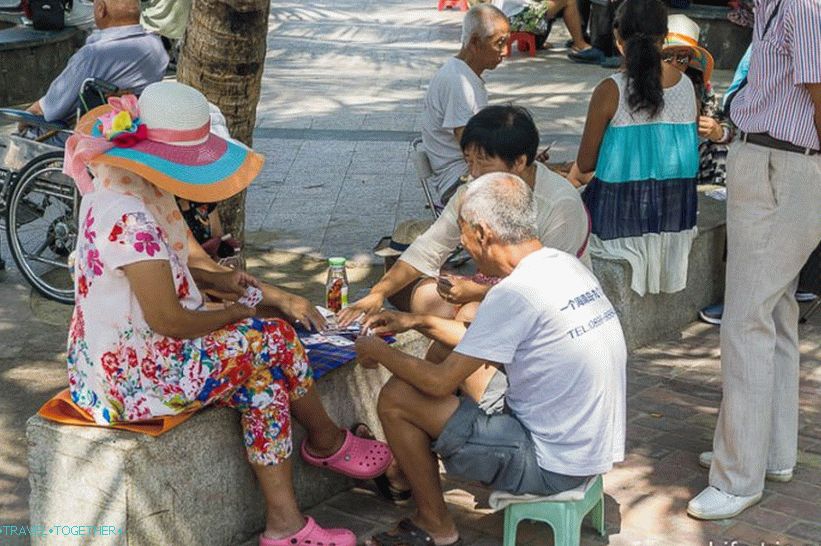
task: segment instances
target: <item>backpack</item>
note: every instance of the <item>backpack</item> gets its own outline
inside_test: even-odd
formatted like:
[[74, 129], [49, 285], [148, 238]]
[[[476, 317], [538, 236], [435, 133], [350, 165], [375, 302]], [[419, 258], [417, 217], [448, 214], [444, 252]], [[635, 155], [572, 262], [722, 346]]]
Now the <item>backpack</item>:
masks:
[[39, 30], [49, 30], [54, 31], [63, 29], [65, 25], [65, 13], [71, 11], [73, 4], [73, 0], [27, 0], [23, 2], [23, 8], [26, 16], [30, 18], [34, 29]]

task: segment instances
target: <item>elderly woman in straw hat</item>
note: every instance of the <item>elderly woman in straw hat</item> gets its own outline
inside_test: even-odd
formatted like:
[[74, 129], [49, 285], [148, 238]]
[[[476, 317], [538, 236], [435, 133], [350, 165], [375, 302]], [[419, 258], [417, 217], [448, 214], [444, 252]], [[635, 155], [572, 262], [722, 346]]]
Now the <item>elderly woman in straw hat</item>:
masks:
[[[82, 195], [75, 275], [76, 304], [68, 338], [68, 370], [71, 396], [99, 425], [178, 414], [214, 404], [239, 409], [248, 459], [259, 480], [267, 505], [266, 529], [260, 537], [261, 546], [316, 544], [355, 545], [355, 535], [346, 529], [324, 529], [299, 513], [291, 481], [291, 417], [295, 417], [309, 432], [300, 452], [305, 461], [357, 478], [371, 478], [382, 473], [393, 458], [385, 444], [356, 437], [339, 429], [326, 413], [313, 386], [311, 367], [292, 327], [284, 321], [259, 319], [253, 302], [241, 299], [258, 281], [243, 272], [207, 271], [189, 267], [187, 232], [173, 195], [205, 203], [224, 199], [246, 188], [262, 168], [262, 157], [248, 149], [210, 133], [209, 107], [202, 93], [176, 82], [160, 82], [147, 87], [138, 101], [132, 96], [118, 98], [86, 115], [67, 144], [65, 169], [74, 179]], [[207, 289], [234, 295], [235, 302], [214, 310], [204, 310], [201, 290]]]
[[704, 48], [699, 45], [700, 30], [697, 23], [681, 13], [668, 16], [668, 33], [663, 46], [662, 58], [690, 78], [695, 88], [700, 107], [698, 131], [702, 140], [699, 146], [699, 171], [697, 179], [698, 184], [725, 184], [727, 145], [733, 138], [732, 124], [724, 116], [710, 82], [714, 64], [713, 56]]

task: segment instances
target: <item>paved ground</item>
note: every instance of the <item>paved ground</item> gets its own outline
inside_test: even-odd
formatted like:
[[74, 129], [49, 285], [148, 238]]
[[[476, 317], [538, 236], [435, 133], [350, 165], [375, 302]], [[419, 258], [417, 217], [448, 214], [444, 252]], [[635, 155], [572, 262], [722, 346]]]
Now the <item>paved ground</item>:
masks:
[[[460, 12], [436, 12], [433, 0], [326, 0], [311, 2], [278, 2], [272, 11], [268, 55], [254, 146], [268, 156], [265, 172], [248, 192], [248, 240], [269, 278], [315, 294], [322, 281], [322, 264], [279, 249], [320, 256], [345, 255], [363, 264], [355, 274], [362, 284], [379, 272], [369, 267], [371, 246], [402, 219], [427, 215], [408, 153], [419, 126], [419, 106], [427, 83], [436, 68], [458, 48]], [[706, 484], [706, 473], [696, 465], [696, 453], [708, 447], [719, 398], [718, 329], [695, 323], [678, 338], [635, 353], [629, 368], [629, 458], [606, 476], [608, 538], [600, 539], [586, 526], [583, 539], [586, 543], [643, 544], [728, 544], [733, 538], [748, 543], [821, 544], [821, 419], [818, 402], [821, 391], [821, 312], [803, 330], [801, 457], [795, 480], [787, 485], [769, 485], [762, 505], [733, 520], [702, 525], [683, 514], [686, 500]], [[66, 384], [63, 351], [68, 310], [32, 296], [13, 268], [0, 279], [0, 473], [0, 526], [28, 520], [24, 423], [40, 404]], [[597, 67], [572, 65], [564, 60], [564, 51], [558, 48], [531, 59], [517, 54], [486, 77], [492, 102], [514, 101], [532, 108], [545, 144], [556, 140], [554, 159], [571, 159], [579, 139], [590, 91], [608, 73]], [[322, 524], [346, 524], [363, 536], [387, 526], [406, 511], [380, 501], [367, 490], [352, 490], [310, 511]], [[469, 545], [500, 545], [501, 517], [486, 510], [486, 491], [448, 481], [448, 497]], [[521, 531], [522, 543], [544, 543], [549, 533], [544, 526], [525, 524]], [[719, 89], [730, 74], [718, 71]], [[554, 38], [559, 45], [566, 34]], [[0, 248], [8, 256], [4, 239]]]

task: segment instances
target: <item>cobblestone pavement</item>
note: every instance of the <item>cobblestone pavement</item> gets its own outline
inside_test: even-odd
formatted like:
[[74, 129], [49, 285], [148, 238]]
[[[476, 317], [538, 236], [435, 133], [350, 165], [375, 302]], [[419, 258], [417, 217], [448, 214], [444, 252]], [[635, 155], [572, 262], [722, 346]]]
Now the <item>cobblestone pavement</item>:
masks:
[[[436, 12], [433, 0], [324, 0], [310, 2], [277, 2], [272, 9], [268, 53], [254, 146], [268, 157], [264, 171], [248, 192], [248, 241], [265, 264], [272, 248], [320, 256], [345, 255], [368, 267], [371, 246], [400, 220], [427, 215], [409, 156], [411, 142], [418, 134], [420, 105], [428, 80], [445, 59], [458, 49], [460, 12]], [[692, 324], [678, 338], [634, 352], [629, 365], [628, 458], [605, 477], [608, 536], [601, 539], [585, 524], [583, 544], [730, 544], [733, 539], [748, 544], [821, 544], [821, 419], [818, 400], [821, 393], [821, 312], [802, 330], [802, 362], [800, 458], [794, 481], [788, 484], [768, 484], [762, 504], [731, 520], [703, 524], [684, 515], [687, 500], [706, 484], [707, 473], [695, 462], [699, 451], [708, 449], [720, 397], [717, 327]], [[0, 526], [28, 521], [28, 490], [24, 422], [50, 396], [65, 385], [64, 344], [69, 310], [32, 296], [12, 267], [0, 276], [0, 484]], [[544, 144], [555, 141], [553, 159], [570, 160], [579, 141], [590, 91], [608, 71], [566, 62], [561, 46], [531, 58], [516, 53], [485, 78], [492, 102], [514, 101], [532, 109]], [[387, 527], [410, 510], [385, 503], [367, 489], [355, 489], [308, 511], [321, 523], [351, 526], [362, 538]], [[487, 510], [487, 490], [447, 480], [448, 499], [468, 545], [501, 544], [502, 517]], [[551, 539], [547, 526], [527, 523], [520, 528], [521, 544], [543, 544]], [[307, 287], [297, 268], [288, 282], [293, 290]], [[716, 71], [718, 89], [730, 79], [727, 71]], [[553, 41], [558, 47], [567, 35], [559, 27]], [[0, 249], [9, 262], [4, 239]]]

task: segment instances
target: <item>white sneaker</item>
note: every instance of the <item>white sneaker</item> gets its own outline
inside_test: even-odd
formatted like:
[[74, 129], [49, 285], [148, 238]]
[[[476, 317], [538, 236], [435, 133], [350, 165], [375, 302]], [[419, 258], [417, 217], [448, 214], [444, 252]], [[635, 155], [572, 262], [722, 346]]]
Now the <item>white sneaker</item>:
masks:
[[[765, 476], [767, 480], [785, 483], [791, 481], [793, 477], [793, 468], [778, 470], [766, 470]], [[699, 465], [705, 468], [709, 469], [712, 463], [713, 453], [712, 451], [706, 451], [699, 454]]]
[[712, 486], [709, 486], [698, 495], [689, 501], [687, 511], [690, 516], [705, 520], [716, 520], [732, 518], [760, 501], [762, 497], [762, 492], [751, 496], [739, 496], [726, 493]]

